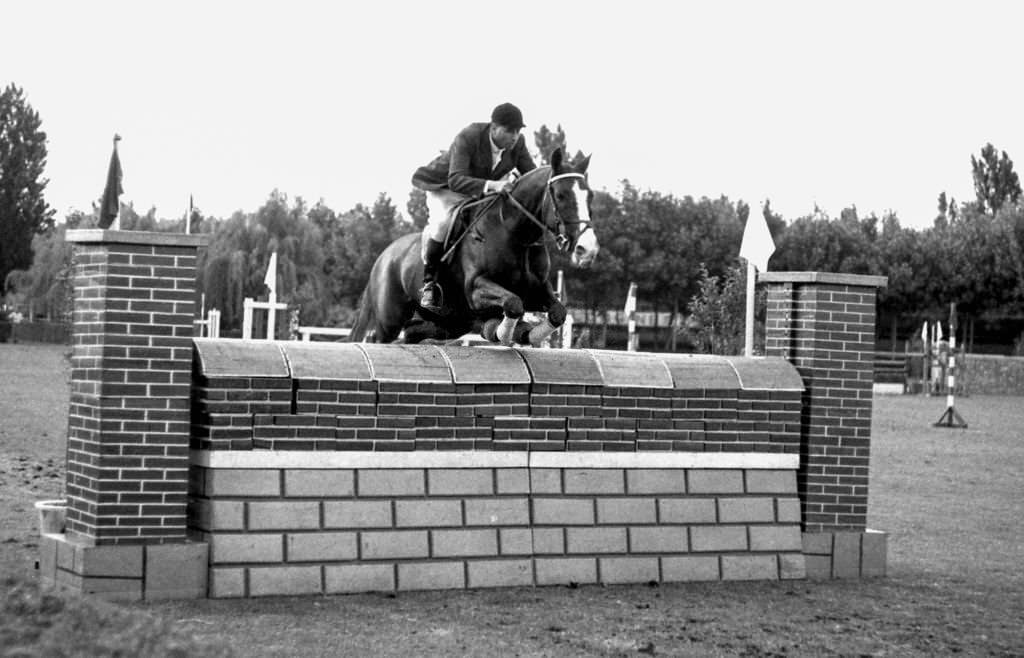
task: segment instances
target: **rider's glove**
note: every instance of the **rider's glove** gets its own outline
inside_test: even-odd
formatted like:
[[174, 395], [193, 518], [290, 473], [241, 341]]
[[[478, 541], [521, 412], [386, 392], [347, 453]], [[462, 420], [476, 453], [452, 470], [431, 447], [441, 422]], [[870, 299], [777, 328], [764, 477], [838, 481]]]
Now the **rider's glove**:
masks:
[[511, 177], [503, 179], [485, 181], [484, 194], [493, 193], [498, 193], [510, 190], [512, 188], [514, 180]]

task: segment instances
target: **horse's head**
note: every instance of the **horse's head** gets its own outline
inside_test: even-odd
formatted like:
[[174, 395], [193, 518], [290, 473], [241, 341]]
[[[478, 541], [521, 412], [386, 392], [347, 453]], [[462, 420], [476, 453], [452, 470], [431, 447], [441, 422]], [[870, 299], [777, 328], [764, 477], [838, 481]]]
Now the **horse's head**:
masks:
[[[559, 248], [567, 251], [571, 249], [571, 261], [574, 266], [587, 267], [593, 262], [599, 250], [597, 238], [593, 228], [590, 211], [593, 194], [588, 185], [586, 172], [591, 156], [587, 156], [574, 166], [565, 158], [561, 148], [557, 148], [551, 155], [551, 175], [547, 183], [548, 193], [550, 199], [550, 217], [545, 216], [545, 221], [554, 228]], [[549, 211], [545, 208], [546, 216]]]

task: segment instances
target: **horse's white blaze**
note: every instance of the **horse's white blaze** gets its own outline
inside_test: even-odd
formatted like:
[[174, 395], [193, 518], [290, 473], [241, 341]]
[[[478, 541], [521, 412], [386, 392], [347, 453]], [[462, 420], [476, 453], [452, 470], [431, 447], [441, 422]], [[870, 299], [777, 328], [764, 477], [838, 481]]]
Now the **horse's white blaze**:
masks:
[[577, 238], [576, 244], [572, 256], [572, 263], [576, 266], [587, 266], [592, 262], [598, 253], [599, 247], [596, 235], [590, 226], [591, 218], [587, 202], [588, 191], [577, 184], [574, 188], [577, 203], [578, 217], [581, 222], [582, 231]]
[[574, 266], [587, 266], [592, 262], [598, 253], [599, 247], [596, 235], [590, 227], [587, 227], [579, 237], [572, 255], [572, 261]]
[[578, 184], [573, 187], [575, 194], [578, 212], [578, 216], [581, 221], [589, 223], [591, 219], [587, 202], [588, 198], [588, 191]]

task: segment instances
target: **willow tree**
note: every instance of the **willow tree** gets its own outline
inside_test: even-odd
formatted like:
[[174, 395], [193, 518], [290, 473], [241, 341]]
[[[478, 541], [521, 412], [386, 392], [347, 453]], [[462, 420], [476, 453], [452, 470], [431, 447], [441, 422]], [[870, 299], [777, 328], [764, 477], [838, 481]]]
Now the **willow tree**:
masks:
[[264, 205], [254, 213], [237, 212], [229, 219], [210, 226], [211, 242], [200, 263], [200, 290], [205, 294], [206, 308], [218, 308], [222, 313], [223, 328], [236, 329], [241, 326], [244, 297], [265, 298], [268, 292], [264, 283], [271, 254], [278, 253], [277, 284], [278, 299], [300, 310], [303, 323], [316, 324], [322, 321], [324, 285], [322, 235], [320, 229], [308, 219], [305, 205], [300, 198], [290, 205], [286, 196], [275, 190]]

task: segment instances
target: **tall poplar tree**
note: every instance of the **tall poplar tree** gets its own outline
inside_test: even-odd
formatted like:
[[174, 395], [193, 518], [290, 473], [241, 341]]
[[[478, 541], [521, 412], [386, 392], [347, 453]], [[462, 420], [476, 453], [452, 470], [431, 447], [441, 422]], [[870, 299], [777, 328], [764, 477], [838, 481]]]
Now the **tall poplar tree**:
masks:
[[1013, 162], [1004, 150], [999, 155], [991, 142], [982, 147], [980, 159], [971, 156], [972, 171], [978, 204], [983, 212], [993, 215], [1007, 202], [1016, 202], [1023, 193], [1018, 175], [1013, 169]]
[[44, 191], [48, 181], [43, 176], [47, 155], [46, 134], [41, 129], [41, 121], [38, 114], [26, 101], [22, 90], [12, 83], [0, 93], [0, 237], [0, 286], [5, 281], [9, 272], [16, 269], [28, 269], [32, 260], [32, 238], [53, 228], [53, 211], [44, 199]]

